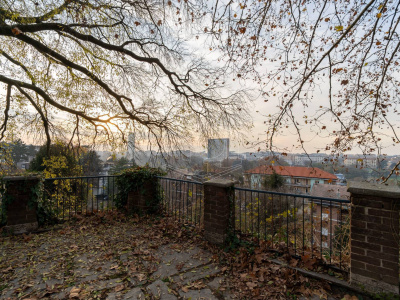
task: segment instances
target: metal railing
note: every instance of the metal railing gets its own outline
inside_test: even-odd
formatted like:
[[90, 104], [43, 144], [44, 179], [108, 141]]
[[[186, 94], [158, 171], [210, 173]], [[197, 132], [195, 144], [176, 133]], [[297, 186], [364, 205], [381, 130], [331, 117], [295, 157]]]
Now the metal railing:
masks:
[[1, 227], [6, 224], [7, 217], [6, 216], [6, 211], [4, 211], [3, 202], [4, 200], [3, 195], [0, 194], [0, 227]]
[[203, 184], [198, 182], [162, 177], [158, 177], [160, 188], [160, 193], [162, 193], [163, 205], [165, 212], [169, 215], [174, 217], [178, 220], [198, 226], [202, 226], [203, 222], [204, 193]]
[[317, 257], [323, 260], [328, 264], [337, 266], [342, 270], [347, 268], [349, 259], [349, 220], [350, 200], [315, 197], [304, 195], [273, 192], [240, 188], [235, 188], [235, 230], [241, 234], [267, 241], [271, 248], [285, 248], [287, 252], [297, 256]]
[[[93, 176], [71, 177], [49, 178], [44, 180], [43, 199], [41, 203], [41, 209], [45, 209], [51, 212], [51, 217], [60, 221], [65, 221], [78, 214], [88, 214], [116, 209], [114, 200], [118, 192], [118, 189], [114, 179], [119, 175], [113, 175], [109, 176]], [[203, 222], [202, 208], [204, 200], [203, 187], [201, 183], [176, 179], [162, 177], [158, 177], [160, 185], [159, 191], [162, 195], [163, 205], [165, 212], [181, 221], [191, 223], [199, 227]], [[0, 214], [0, 224], [4, 223], [2, 218], [5, 214]]]
[[117, 193], [117, 188], [115, 182], [115, 176], [83, 176], [81, 177], [71, 177], [53, 178], [45, 179], [43, 197], [43, 203], [53, 211], [53, 216], [59, 220], [64, 221], [69, 219], [76, 214], [87, 214], [115, 209], [114, 200]]
[[[271, 248], [283, 249], [296, 256], [302, 256], [317, 257], [324, 260], [327, 264], [335, 265], [342, 269], [346, 269], [349, 258], [349, 226], [350, 200], [315, 197], [304, 195], [273, 192], [240, 188], [234, 188], [235, 220], [235, 230], [243, 238], [249, 237], [267, 241]], [[44, 183], [43, 206], [51, 209], [55, 218], [61, 221], [67, 220], [78, 214], [87, 214], [115, 209], [114, 200], [118, 191], [115, 181], [116, 176], [96, 176], [70, 177], [46, 179]], [[204, 196], [204, 185], [198, 182], [162, 177], [157, 177], [159, 184], [158, 191], [162, 198], [164, 211], [169, 215], [184, 223], [190, 223], [196, 226], [203, 226]]]

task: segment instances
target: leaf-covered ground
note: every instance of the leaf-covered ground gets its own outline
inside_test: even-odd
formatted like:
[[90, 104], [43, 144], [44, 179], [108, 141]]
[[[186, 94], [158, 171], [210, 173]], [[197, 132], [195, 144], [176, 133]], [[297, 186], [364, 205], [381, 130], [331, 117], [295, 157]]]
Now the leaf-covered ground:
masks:
[[[252, 254], [243, 248], [228, 252], [204, 241], [201, 234], [191, 227], [182, 225], [169, 218], [129, 218], [114, 212], [88, 217], [80, 217], [72, 222], [44, 233], [0, 238], [0, 299], [7, 299], [191, 299], [309, 299], [342, 299], [344, 295], [332, 294], [327, 283], [309, 279], [292, 270], [272, 263], [268, 254], [258, 247]], [[347, 294], [345, 299], [352, 299]]]

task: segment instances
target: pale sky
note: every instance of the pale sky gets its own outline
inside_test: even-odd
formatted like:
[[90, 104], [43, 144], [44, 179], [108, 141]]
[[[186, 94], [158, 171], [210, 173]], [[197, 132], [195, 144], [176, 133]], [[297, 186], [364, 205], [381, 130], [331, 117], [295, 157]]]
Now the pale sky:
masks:
[[[230, 138], [230, 146], [231, 150], [240, 152], [247, 151], [253, 152], [260, 148], [261, 151], [265, 150], [266, 136], [265, 132], [268, 128], [264, 123], [267, 119], [267, 115], [279, 112], [278, 106], [279, 102], [278, 98], [270, 97], [267, 99], [259, 94], [254, 93], [253, 101], [249, 104], [253, 125], [251, 130], [245, 130], [241, 132], [243, 139], [234, 134], [230, 134], [222, 131], [220, 136], [213, 136], [213, 138]], [[305, 141], [304, 146], [310, 154], [319, 150], [323, 153], [327, 144], [331, 143], [334, 137], [330, 137], [325, 133], [312, 126], [305, 126], [301, 132]], [[325, 82], [320, 82], [314, 93], [314, 97], [305, 113], [302, 106], [293, 107], [297, 117], [300, 121], [304, 114], [312, 117], [320, 105], [326, 106], [328, 102], [327, 95], [327, 87]], [[290, 127], [279, 132], [274, 141], [274, 144], [277, 150], [286, 148], [285, 152], [295, 152], [299, 153], [303, 151], [299, 146], [294, 128]], [[189, 49], [215, 63], [219, 53], [209, 50], [209, 46], [206, 46], [205, 37], [201, 35], [199, 40], [192, 36], [192, 39], [188, 41], [187, 45]], [[384, 136], [389, 133], [384, 130], [378, 133], [382, 138], [382, 153], [391, 155], [400, 154], [400, 146], [392, 146], [391, 138]], [[236, 78], [234, 83], [232, 78], [228, 79], [231, 87], [242, 85], [242, 87], [253, 89], [257, 87], [250, 79], [244, 79], [240, 80]], [[400, 116], [388, 113], [388, 118], [397, 129], [400, 125]], [[197, 142], [193, 141], [193, 150], [206, 150], [206, 146], [204, 142]], [[334, 130], [336, 125], [331, 121], [330, 117], [326, 117], [323, 122], [329, 129]], [[26, 141], [30, 143], [34, 142], [30, 136], [22, 136]], [[60, 113], [58, 116], [60, 123], [66, 118]], [[351, 153], [361, 153], [354, 147]], [[0, 90], [0, 96], [4, 97], [5, 90]], [[275, 66], [266, 64], [262, 68], [269, 68]], [[249, 143], [246, 147], [247, 141]]]

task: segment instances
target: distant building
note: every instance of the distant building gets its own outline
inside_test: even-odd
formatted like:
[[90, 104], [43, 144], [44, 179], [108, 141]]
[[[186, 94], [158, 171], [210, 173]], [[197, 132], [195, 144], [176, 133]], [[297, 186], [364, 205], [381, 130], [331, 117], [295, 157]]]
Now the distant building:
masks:
[[20, 169], [24, 170], [28, 170], [30, 165], [30, 161], [22, 161], [17, 163], [17, 168]]
[[376, 155], [361, 155], [349, 154], [344, 156], [344, 160], [343, 162], [345, 167], [366, 167], [373, 168], [377, 167], [378, 159]]
[[260, 166], [245, 172], [245, 184], [251, 188], [256, 189], [260, 189], [266, 176], [272, 175], [275, 172], [280, 175], [285, 179], [285, 185], [289, 187], [293, 191], [300, 194], [310, 194], [314, 184], [336, 184], [338, 179], [335, 175], [318, 168], [293, 166], [267, 166]]
[[127, 150], [127, 159], [131, 161], [134, 159], [135, 153], [135, 134], [133, 133], [129, 133], [128, 139]]
[[295, 165], [309, 165], [313, 163], [322, 163], [327, 159], [327, 155], [325, 154], [311, 154], [307, 155], [305, 154], [302, 154], [298, 155], [294, 155], [292, 158], [294, 166]]
[[338, 178], [338, 180], [337, 184], [344, 185], [346, 186], [347, 185], [347, 181], [344, 174], [338, 173], [333, 174]]
[[234, 151], [230, 151], [229, 154], [229, 159], [232, 160], [242, 160], [244, 159], [244, 155], [237, 153]]
[[220, 139], [209, 139], [208, 142], [208, 159], [212, 161], [221, 161], [228, 158], [229, 156], [229, 139], [227, 138], [224, 138]]
[[96, 153], [103, 162], [107, 161], [107, 160], [112, 154], [112, 152], [110, 151], [102, 151], [96, 150]]
[[254, 160], [259, 160], [272, 155], [274, 154], [270, 152], [261, 151], [257, 151], [255, 152], [246, 152], [242, 153], [243, 157], [243, 159], [251, 161]]
[[[314, 239], [317, 243], [319, 245], [325, 248], [331, 247], [335, 242], [337, 231], [340, 226], [345, 226], [349, 214], [350, 204], [324, 200], [314, 200], [312, 203], [312, 215], [314, 227]], [[316, 184], [311, 192], [311, 196], [317, 197], [341, 199], [342, 200], [350, 200], [350, 194], [347, 190], [347, 186], [339, 185]]]

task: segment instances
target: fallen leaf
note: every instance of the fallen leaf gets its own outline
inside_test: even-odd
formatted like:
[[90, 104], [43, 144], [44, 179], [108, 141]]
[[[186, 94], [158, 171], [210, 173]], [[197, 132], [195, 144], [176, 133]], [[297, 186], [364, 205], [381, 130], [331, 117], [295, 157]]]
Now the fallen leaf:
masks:
[[354, 296], [349, 296], [351, 295], [347, 294], [340, 300], [358, 300], [358, 297]]
[[257, 284], [253, 282], [246, 282], [246, 285], [251, 289], [252, 289], [257, 286]]
[[125, 287], [124, 284], [122, 284], [117, 286], [116, 286], [114, 290], [116, 292], [122, 291]]
[[33, 237], [29, 234], [30, 235], [23, 234], [23, 238], [25, 242], [29, 242], [32, 238]]
[[81, 290], [80, 288], [73, 287], [70, 292], [69, 297], [70, 299], [74, 298], [78, 298], [79, 296], [79, 294]]
[[139, 281], [144, 281], [145, 280], [147, 276], [144, 274], [140, 274], [142, 273], [134, 275], [137, 277]]
[[290, 262], [290, 266], [292, 267], [296, 267], [298, 263], [298, 260], [294, 259], [293, 258]]
[[2, 273], [6, 273], [10, 271], [12, 271], [12, 267], [11, 266], [2, 271]]
[[176, 265], [176, 269], [179, 271], [181, 271], [185, 264], [184, 262]]

